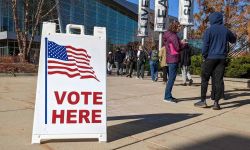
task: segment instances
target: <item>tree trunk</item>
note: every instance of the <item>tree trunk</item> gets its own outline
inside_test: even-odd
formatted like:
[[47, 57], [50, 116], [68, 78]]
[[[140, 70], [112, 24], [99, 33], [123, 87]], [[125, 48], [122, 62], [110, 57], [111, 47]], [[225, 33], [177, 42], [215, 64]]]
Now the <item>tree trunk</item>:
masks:
[[12, 0], [12, 5], [13, 17], [15, 28], [17, 38], [19, 51], [19, 55], [18, 55], [20, 59], [21, 63], [24, 59], [25, 60], [23, 53], [22, 41], [21, 40], [22, 36], [21, 31], [19, 25], [19, 21], [17, 17], [17, 2], [16, 0]]
[[29, 54], [31, 49], [32, 43], [34, 39], [35, 34], [37, 30], [37, 28], [41, 18], [42, 7], [44, 3], [44, 0], [40, 0], [38, 4], [38, 5], [35, 17], [35, 24], [33, 25], [31, 37], [29, 41], [29, 44], [27, 50], [27, 54]]

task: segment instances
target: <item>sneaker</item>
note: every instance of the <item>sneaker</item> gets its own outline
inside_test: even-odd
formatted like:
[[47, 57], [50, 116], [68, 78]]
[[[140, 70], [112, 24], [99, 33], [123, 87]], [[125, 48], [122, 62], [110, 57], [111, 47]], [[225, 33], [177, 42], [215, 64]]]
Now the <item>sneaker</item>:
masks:
[[164, 98], [163, 102], [172, 103], [178, 103], [176, 101], [170, 100], [165, 100]]
[[177, 103], [178, 102], [176, 98], [172, 97], [171, 99], [165, 99], [162, 101], [172, 103]]
[[189, 81], [189, 85], [190, 87], [193, 83], [193, 80], [191, 78]]
[[183, 83], [183, 86], [187, 86], [187, 84], [185, 83]]
[[200, 102], [196, 102], [194, 105], [195, 107], [206, 108], [207, 106], [206, 102], [204, 101], [198, 101]]
[[139, 77], [136, 77], [136, 79], [139, 79]]
[[219, 103], [216, 101], [215, 101], [213, 106], [213, 110], [220, 110], [221, 109]]

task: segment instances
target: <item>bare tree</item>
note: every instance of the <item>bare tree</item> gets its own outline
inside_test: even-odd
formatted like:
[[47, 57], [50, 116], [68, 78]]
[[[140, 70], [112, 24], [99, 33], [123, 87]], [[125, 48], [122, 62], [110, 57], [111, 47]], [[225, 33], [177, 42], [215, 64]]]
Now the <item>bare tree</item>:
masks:
[[[45, 17], [50, 13], [51, 13], [55, 6], [53, 7], [49, 10], [43, 11], [44, 5], [44, 0], [12, 0], [12, 5], [13, 17], [15, 28], [17, 39], [19, 50], [19, 54], [21, 62], [28, 61], [28, 59], [32, 44], [35, 36], [39, 27], [39, 25], [44, 17]], [[23, 7], [24, 18], [20, 18], [18, 14], [18, 10], [17, 9], [21, 7]]]

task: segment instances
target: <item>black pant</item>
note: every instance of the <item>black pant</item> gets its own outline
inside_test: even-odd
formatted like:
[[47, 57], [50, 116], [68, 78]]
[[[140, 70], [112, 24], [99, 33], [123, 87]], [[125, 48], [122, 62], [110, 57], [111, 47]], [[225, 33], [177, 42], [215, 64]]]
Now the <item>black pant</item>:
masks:
[[137, 77], [139, 78], [141, 75], [141, 78], [144, 78], [144, 69], [145, 63], [141, 61], [137, 61]]
[[163, 76], [163, 82], [166, 82], [167, 81], [167, 77], [169, 73], [168, 68], [168, 66], [164, 66], [163, 68], [162, 66]]
[[[215, 83], [215, 79], [214, 81], [215, 75], [213, 74], [211, 78], [212, 82], [213, 87], [212, 85], [211, 95], [211, 99], [214, 100], [215, 100], [215, 85], [214, 87]], [[223, 80], [221, 87], [222, 89], [221, 98], [225, 98], [225, 93], [224, 95], [225, 91], [224, 89], [225, 89], [224, 85], [225, 87], [224, 82]]]
[[131, 78], [132, 75], [135, 63], [134, 61], [131, 61], [127, 62], [126, 68], [127, 66], [126, 70], [127, 76], [128, 74]]
[[203, 62], [202, 66], [202, 70], [201, 77], [202, 78], [201, 83], [201, 100], [204, 101], [206, 100], [206, 96], [208, 85], [209, 80], [212, 75], [214, 75], [214, 82], [212, 83], [215, 90], [214, 89], [214, 93], [215, 97], [214, 96], [215, 101], [219, 101], [221, 97], [222, 93], [223, 78], [225, 69], [225, 59], [207, 59]]

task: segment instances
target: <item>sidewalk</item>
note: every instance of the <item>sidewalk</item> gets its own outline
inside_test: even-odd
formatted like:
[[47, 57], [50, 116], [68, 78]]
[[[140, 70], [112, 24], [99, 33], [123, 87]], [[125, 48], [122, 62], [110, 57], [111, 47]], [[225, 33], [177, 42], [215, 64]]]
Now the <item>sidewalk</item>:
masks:
[[[44, 141], [41, 145], [36, 144], [32, 146], [31, 141], [35, 98], [36, 80], [35, 76], [25, 77], [0, 77], [0, 150], [98, 150], [114, 149], [131, 150], [215, 150], [219, 149], [224, 150], [248, 150], [250, 146], [250, 88], [241, 88], [225, 83], [227, 100], [222, 100], [221, 103], [222, 110], [216, 111], [210, 108], [204, 109], [194, 107], [193, 104], [198, 99], [200, 94], [200, 85], [197, 79], [193, 86], [181, 86], [181, 78], [178, 77], [173, 91], [173, 95], [182, 101], [176, 104], [162, 102], [165, 86], [162, 82], [152, 83], [150, 79], [140, 80], [123, 77], [108, 77], [108, 97], [107, 101], [108, 119], [108, 143], [99, 143], [96, 139], [63, 140], [65, 141], [55, 140]], [[212, 102], [208, 101], [210, 107]]]

